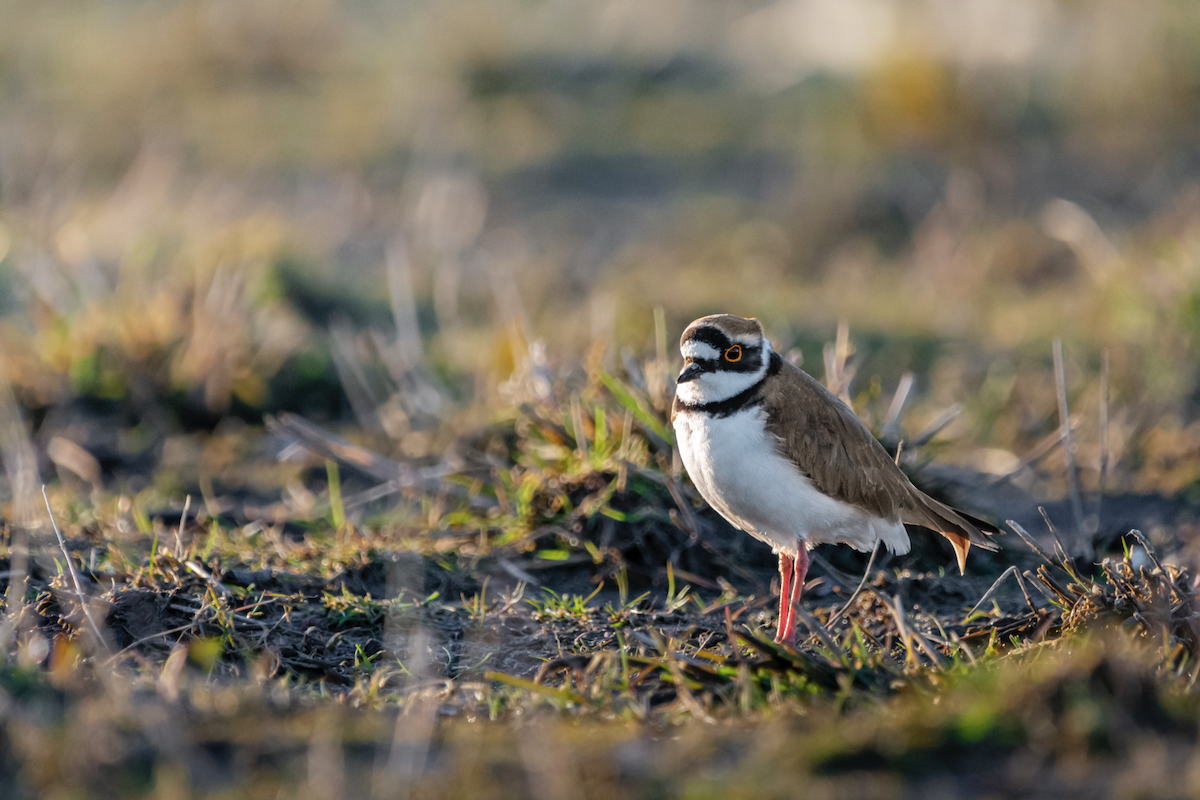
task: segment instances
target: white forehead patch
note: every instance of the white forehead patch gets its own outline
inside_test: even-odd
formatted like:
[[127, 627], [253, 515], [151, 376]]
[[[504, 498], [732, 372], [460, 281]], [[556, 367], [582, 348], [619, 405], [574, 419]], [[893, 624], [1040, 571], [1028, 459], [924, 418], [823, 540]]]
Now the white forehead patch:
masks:
[[720, 357], [720, 351], [707, 343], [695, 340], [690, 340], [681, 345], [681, 353], [685, 358], [689, 358], [705, 360], [714, 360]]

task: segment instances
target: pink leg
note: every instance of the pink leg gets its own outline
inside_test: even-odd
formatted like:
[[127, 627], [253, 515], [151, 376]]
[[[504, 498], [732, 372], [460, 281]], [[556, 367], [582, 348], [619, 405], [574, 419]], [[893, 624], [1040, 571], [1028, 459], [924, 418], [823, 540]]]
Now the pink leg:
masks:
[[776, 641], [780, 643], [779, 632], [784, 631], [790, 617], [790, 608], [789, 604], [791, 579], [794, 568], [794, 558], [781, 552], [779, 556], [779, 570], [781, 582], [779, 612]]
[[[794, 574], [791, 581], [790, 594], [787, 605], [786, 618], [781, 615], [780, 625], [775, 641], [794, 648], [796, 644], [795, 627], [796, 621], [795, 609], [799, 606], [809, 564], [809, 558], [804, 543], [800, 541], [797, 555], [794, 560], [789, 558], [792, 562]], [[785, 590], [781, 595], [781, 603], [784, 596], [790, 593]], [[781, 570], [783, 565], [781, 556]]]

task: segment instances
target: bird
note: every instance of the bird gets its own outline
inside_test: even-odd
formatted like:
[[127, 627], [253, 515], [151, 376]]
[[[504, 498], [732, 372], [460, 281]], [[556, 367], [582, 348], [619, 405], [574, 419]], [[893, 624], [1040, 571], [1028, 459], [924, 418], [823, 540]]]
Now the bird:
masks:
[[962, 573], [971, 544], [992, 552], [999, 548], [987, 537], [1000, 529], [936, 500], [915, 487], [850, 407], [805, 372], [776, 353], [757, 319], [723, 314], [700, 317], [687, 326], [679, 342], [684, 365], [678, 377], [671, 417], [679, 453], [692, 482], [709, 505], [735, 527], [768, 544], [778, 555], [781, 590], [776, 643], [796, 647], [797, 610], [809, 566], [808, 550], [821, 543], [840, 543], [868, 553], [881, 543], [894, 554], [905, 554], [911, 549], [905, 523], [926, 527], [946, 537], [953, 547]]

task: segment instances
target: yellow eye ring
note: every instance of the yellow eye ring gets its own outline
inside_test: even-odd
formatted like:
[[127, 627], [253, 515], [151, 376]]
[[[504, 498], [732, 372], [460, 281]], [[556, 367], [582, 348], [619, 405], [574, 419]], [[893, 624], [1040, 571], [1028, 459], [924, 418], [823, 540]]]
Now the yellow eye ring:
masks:
[[738, 345], [733, 345], [726, 350], [724, 354], [725, 359], [730, 362], [738, 362], [742, 356], [742, 348]]

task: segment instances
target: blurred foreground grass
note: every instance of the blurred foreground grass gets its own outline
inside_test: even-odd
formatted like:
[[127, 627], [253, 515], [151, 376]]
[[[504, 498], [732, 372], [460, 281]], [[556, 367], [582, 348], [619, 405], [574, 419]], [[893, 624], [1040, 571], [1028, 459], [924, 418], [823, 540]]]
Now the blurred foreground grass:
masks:
[[915, 797], [938, 791], [951, 796], [1193, 796], [1196, 791], [1196, 697], [1149, 680], [1143, 654], [1124, 642], [1079, 639], [1068, 654], [1059, 646], [944, 677], [936, 688], [902, 689], [894, 699], [866, 709], [842, 710], [830, 701], [810, 704], [802, 709], [780, 704], [706, 724], [638, 723], [627, 720], [577, 722], [538, 702], [525, 702], [520, 717], [493, 724], [473, 690], [492, 703], [507, 693], [486, 686], [428, 690], [399, 709], [373, 710], [306, 700], [246, 686], [206, 688], [203, 683], [168, 677], [125, 694], [55, 690], [14, 669], [4, 675], [4, 688], [17, 705], [9, 714], [10, 758], [25, 765], [23, 777], [44, 792], [90, 796], [349, 797], [792, 797], [798, 790], [815, 797]]
[[[1185, 2], [958, 4], [803, 0], [738, 4], [231, 2], [39, 4], [0, 0], [0, 391], [5, 607], [0, 629], [0, 779], [12, 797], [601, 797], [818, 796], [1197, 796], [1196, 504], [1200, 501], [1200, 185], [1195, 146], [1200, 104], [1200, 13]], [[924, 488], [1032, 532], [1029, 548], [1010, 534], [1000, 555], [973, 554], [966, 578], [945, 574], [950, 553], [918, 533], [913, 557], [889, 560], [821, 550], [806, 603], [813, 637], [797, 655], [769, 646], [772, 557], [708, 512], [678, 470], [666, 419], [679, 329], [713, 310], [760, 316], [777, 346], [843, 394]], [[60, 548], [41, 501], [44, 482], [66, 539]], [[1061, 393], [1051, 352], [1062, 339]]]

